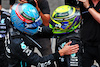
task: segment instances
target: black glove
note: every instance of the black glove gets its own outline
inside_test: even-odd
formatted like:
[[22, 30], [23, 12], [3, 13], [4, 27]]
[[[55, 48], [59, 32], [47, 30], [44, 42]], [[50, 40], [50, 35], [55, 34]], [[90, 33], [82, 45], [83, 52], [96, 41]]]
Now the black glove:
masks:
[[53, 36], [52, 29], [47, 26], [39, 26], [38, 32], [39, 33], [35, 34], [41, 37], [52, 37]]

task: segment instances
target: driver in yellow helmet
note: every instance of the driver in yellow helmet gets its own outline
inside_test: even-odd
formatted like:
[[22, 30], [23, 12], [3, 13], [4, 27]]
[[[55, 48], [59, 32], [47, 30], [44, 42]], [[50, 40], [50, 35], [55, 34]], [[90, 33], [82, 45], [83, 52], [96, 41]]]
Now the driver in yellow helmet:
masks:
[[[53, 36], [57, 38], [56, 45], [56, 51], [59, 51], [62, 47], [63, 49], [63, 45], [64, 46], [66, 42], [71, 41], [72, 41], [72, 44], [71, 45], [77, 44], [76, 43], [80, 45], [81, 43], [79, 32], [79, 30], [81, 22], [80, 10], [76, 9], [76, 7], [71, 6], [67, 5], [63, 5], [58, 7], [54, 10], [54, 11], [51, 17], [50, 23], [49, 26], [52, 30], [53, 34], [56, 34]], [[76, 57], [76, 60], [78, 60], [77, 54], [79, 53], [76, 54], [68, 55], [60, 57], [56, 62], [57, 62], [57, 67], [69, 67], [71, 66], [70, 62], [71, 64], [70, 60], [70, 57]], [[75, 61], [75, 62], [77, 65], [78, 67], [78, 61]]]

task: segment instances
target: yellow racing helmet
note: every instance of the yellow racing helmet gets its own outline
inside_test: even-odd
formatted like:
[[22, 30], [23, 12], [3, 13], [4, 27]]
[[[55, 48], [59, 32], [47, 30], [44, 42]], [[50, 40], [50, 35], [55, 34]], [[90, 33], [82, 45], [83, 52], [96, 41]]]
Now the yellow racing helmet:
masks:
[[51, 19], [49, 25], [50, 28], [54, 30], [52, 32], [55, 34], [63, 34], [68, 33], [73, 31], [80, 25], [81, 21], [80, 14], [80, 10], [77, 10], [75, 7], [67, 5], [64, 5], [57, 7], [54, 11], [51, 17], [50, 16]]

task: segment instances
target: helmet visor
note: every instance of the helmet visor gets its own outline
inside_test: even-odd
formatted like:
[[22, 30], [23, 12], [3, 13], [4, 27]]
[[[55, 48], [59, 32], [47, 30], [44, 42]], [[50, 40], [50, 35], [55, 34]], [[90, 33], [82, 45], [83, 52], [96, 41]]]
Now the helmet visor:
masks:
[[42, 20], [40, 15], [39, 18], [34, 21], [36, 22], [30, 23], [26, 23], [25, 21], [25, 28], [30, 29], [34, 29], [41, 25], [42, 24]]

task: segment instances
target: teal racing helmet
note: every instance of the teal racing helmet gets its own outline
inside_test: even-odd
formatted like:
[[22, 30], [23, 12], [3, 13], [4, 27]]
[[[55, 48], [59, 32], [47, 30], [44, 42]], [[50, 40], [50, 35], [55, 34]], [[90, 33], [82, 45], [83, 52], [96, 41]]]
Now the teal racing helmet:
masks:
[[35, 35], [33, 34], [37, 33], [38, 29], [38, 25], [39, 27], [42, 23], [41, 15], [40, 17], [39, 14], [36, 8], [32, 5], [28, 3], [17, 3], [12, 6], [11, 16], [10, 14], [11, 18], [10, 16], [11, 20], [11, 21], [14, 27], [18, 29], [18, 30], [22, 32], [30, 35]]
[[50, 16], [51, 19], [49, 25], [50, 28], [54, 30], [52, 32], [55, 34], [64, 34], [69, 33], [75, 30], [80, 24], [81, 23], [80, 10], [79, 10], [72, 6], [67, 5], [64, 5], [57, 7], [54, 11], [51, 17]]

